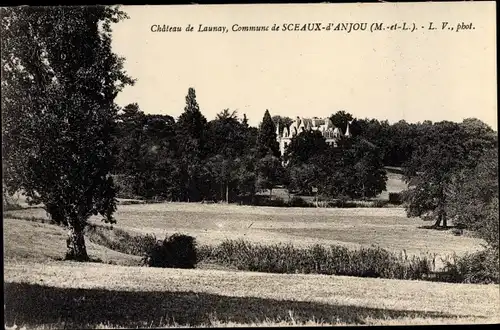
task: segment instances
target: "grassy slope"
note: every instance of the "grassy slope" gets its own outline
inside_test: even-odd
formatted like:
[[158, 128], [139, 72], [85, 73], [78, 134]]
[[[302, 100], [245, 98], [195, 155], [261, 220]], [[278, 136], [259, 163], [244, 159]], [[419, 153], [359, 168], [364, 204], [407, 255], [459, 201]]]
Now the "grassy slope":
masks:
[[[53, 225], [14, 219], [7, 219], [3, 219], [4, 235], [4, 262], [24, 262], [28, 261], [33, 262], [42, 263], [59, 259], [63, 257], [66, 251], [66, 241], [67, 233], [63, 228]], [[89, 256], [101, 260], [105, 263], [111, 263], [121, 265], [135, 265], [139, 263], [140, 257], [133, 256], [114, 251], [102, 246], [91, 243], [87, 240], [87, 245]]]

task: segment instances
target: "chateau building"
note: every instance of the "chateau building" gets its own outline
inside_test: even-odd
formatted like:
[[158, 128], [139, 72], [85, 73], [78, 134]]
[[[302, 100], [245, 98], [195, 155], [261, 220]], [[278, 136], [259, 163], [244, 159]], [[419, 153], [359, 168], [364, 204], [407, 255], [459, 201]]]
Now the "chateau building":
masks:
[[284, 128], [282, 133], [279, 132], [279, 122], [277, 125], [276, 132], [281, 154], [283, 156], [286, 148], [291, 142], [292, 137], [306, 130], [315, 130], [320, 131], [325, 139], [327, 144], [337, 146], [338, 139], [343, 135], [347, 137], [350, 137], [349, 124], [351, 123], [347, 123], [345, 134], [339, 128], [334, 126], [329, 118], [319, 118], [315, 117], [311, 118], [305, 118], [297, 117], [295, 121], [288, 127]]

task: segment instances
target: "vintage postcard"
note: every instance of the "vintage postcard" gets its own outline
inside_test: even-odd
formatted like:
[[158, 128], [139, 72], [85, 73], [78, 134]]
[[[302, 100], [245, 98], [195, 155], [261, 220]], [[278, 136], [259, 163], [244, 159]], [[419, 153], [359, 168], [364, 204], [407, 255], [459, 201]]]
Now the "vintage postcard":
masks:
[[318, 4], [281, 4], [1, 7], [1, 78], [4, 262], [4, 324], [7, 329], [221, 327], [407, 325], [500, 323], [499, 254], [496, 2], [454, 2]]

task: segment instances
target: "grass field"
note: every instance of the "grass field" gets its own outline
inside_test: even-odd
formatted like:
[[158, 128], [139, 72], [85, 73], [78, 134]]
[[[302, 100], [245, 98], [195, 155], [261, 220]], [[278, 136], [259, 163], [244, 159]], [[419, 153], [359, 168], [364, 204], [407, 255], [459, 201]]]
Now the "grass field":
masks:
[[[394, 280], [315, 275], [286, 275], [236, 271], [204, 265], [194, 270], [160, 269], [137, 267], [140, 258], [117, 252], [87, 241], [90, 256], [102, 263], [79, 263], [56, 261], [64, 255], [66, 232], [61, 226], [10, 218], [4, 217], [4, 249], [5, 313], [8, 327], [14, 323], [32, 328], [51, 329], [63, 326], [91, 327], [230, 326], [311, 325], [394, 324], [481, 323], [498, 323], [499, 285], [450, 284], [434, 282]], [[116, 213], [117, 227], [130, 232], [154, 233], [159, 237], [176, 232], [191, 234], [202, 244], [216, 244], [227, 238], [239, 238], [262, 243], [290, 242], [300, 247], [315, 243], [344, 245], [352, 248], [375, 244], [387, 249], [417, 254], [430, 252], [443, 256], [454, 252], [460, 254], [481, 248], [482, 240], [461, 236], [455, 236], [450, 232], [418, 228], [429, 224], [420, 220], [406, 218], [403, 210], [398, 208], [316, 209], [257, 207], [215, 204], [162, 203], [138, 205], [120, 205]], [[9, 212], [12, 218], [46, 218], [45, 212], [37, 208]]]
[[[250, 241], [265, 243], [292, 243], [298, 246], [307, 246], [315, 243], [344, 245], [351, 248], [375, 245], [397, 252], [406, 250], [408, 254], [435, 253], [441, 257], [455, 253], [460, 254], [480, 249], [482, 241], [471, 237], [455, 236], [449, 231], [440, 231], [423, 229], [430, 224], [417, 218], [407, 218], [403, 209], [397, 208], [366, 208], [344, 209], [335, 208], [325, 209], [260, 207], [213, 204], [160, 203], [154, 204], [121, 205], [116, 212], [117, 228], [144, 234], [153, 233], [159, 238], [175, 232], [181, 232], [195, 236], [200, 244], [217, 244], [226, 239], [243, 238]], [[33, 208], [10, 213], [17, 216], [47, 218], [45, 212], [41, 209]], [[93, 218], [93, 222], [100, 222], [99, 218]]]

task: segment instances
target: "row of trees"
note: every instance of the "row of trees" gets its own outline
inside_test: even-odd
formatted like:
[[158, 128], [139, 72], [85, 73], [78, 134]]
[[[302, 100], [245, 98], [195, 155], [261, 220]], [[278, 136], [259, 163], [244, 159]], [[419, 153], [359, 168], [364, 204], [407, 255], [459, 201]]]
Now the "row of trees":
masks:
[[[340, 128], [344, 133], [349, 122], [350, 135], [360, 137], [374, 144], [379, 150], [384, 166], [400, 167], [410, 160], [412, 154], [425, 140], [428, 135], [432, 133], [434, 122], [428, 121], [413, 123], [409, 123], [404, 120], [391, 124], [386, 120], [380, 121], [376, 119], [362, 118], [356, 118], [350, 113], [343, 111], [338, 111], [329, 117], [335, 127]], [[290, 117], [282, 116], [273, 116], [273, 121], [279, 125], [280, 133], [282, 133], [285, 126], [287, 127], [294, 121]]]
[[250, 194], [256, 189], [250, 182], [255, 181], [254, 174], [255, 160], [258, 156], [255, 151], [258, 130], [248, 126], [246, 119], [240, 120], [235, 113], [226, 109], [210, 122], [202, 115], [196, 100], [195, 90], [191, 88], [187, 94], [185, 111], [177, 121], [167, 115], [147, 115], [142, 112], [137, 104], [129, 104], [118, 117], [114, 143], [117, 161], [114, 172], [129, 194], [151, 198], [158, 198], [181, 201], [198, 201], [206, 199], [227, 200], [233, 195]]
[[200, 111], [194, 88], [190, 88], [186, 97], [186, 105], [183, 113], [177, 121], [166, 115], [145, 115], [136, 104], [128, 104], [118, 116], [115, 144], [117, 159], [115, 173], [130, 195], [181, 201], [220, 200], [228, 201], [253, 199], [258, 191], [273, 189], [276, 185], [283, 185], [293, 191], [310, 194], [315, 187], [318, 193], [330, 197], [373, 197], [385, 189], [386, 178], [378, 147], [360, 136], [352, 139], [340, 140], [337, 147], [328, 146], [325, 139], [318, 131], [306, 131], [293, 138], [282, 160], [276, 136], [276, 126], [267, 109], [259, 129], [248, 126], [245, 115], [241, 120], [235, 112], [224, 109], [213, 121], [207, 121]]

